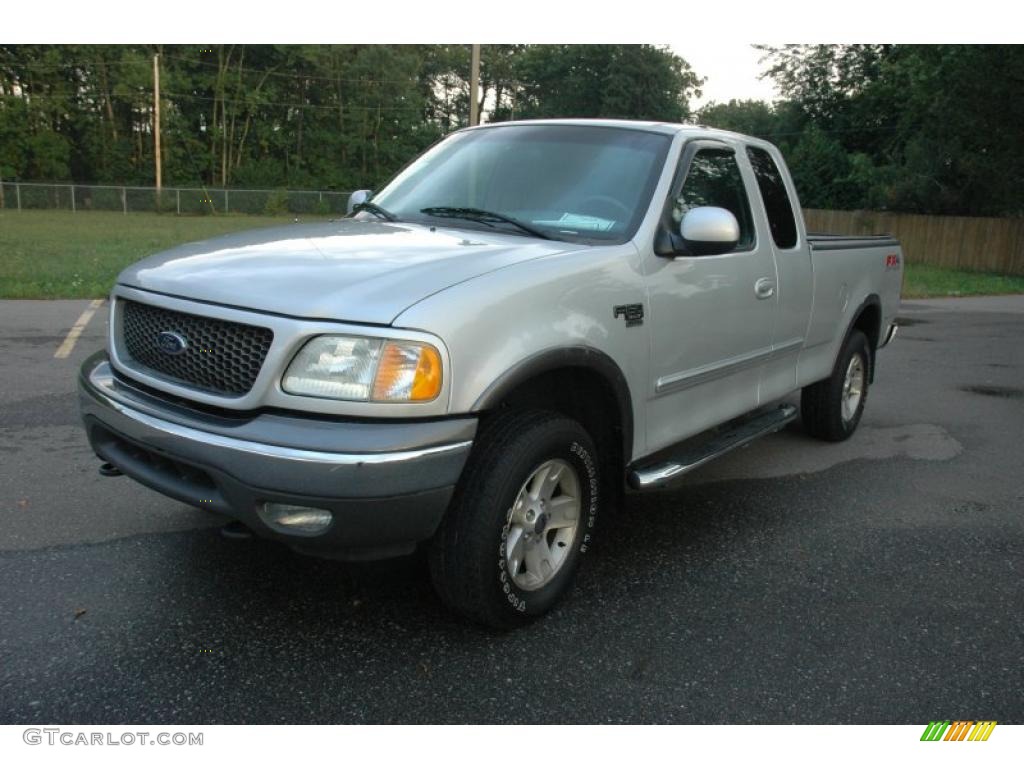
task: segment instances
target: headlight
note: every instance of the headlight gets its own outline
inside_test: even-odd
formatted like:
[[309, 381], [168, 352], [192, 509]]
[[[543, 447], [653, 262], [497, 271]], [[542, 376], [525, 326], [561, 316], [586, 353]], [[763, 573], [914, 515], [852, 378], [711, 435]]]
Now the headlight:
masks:
[[347, 400], [391, 402], [420, 402], [432, 400], [440, 393], [442, 381], [441, 359], [437, 349], [428, 343], [341, 336], [319, 336], [309, 341], [292, 360], [282, 381], [282, 389], [291, 394]]

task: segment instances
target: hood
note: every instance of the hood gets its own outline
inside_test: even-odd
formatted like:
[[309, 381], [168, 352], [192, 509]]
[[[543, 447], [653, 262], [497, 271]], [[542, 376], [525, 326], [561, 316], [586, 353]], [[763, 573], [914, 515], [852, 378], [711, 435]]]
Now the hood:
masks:
[[325, 223], [299, 224], [248, 231], [183, 245], [150, 257], [122, 271], [119, 284], [187, 298], [298, 317], [387, 325], [411, 305], [441, 290], [496, 269], [548, 255], [580, 249], [579, 245], [502, 233], [367, 220], [345, 220]]

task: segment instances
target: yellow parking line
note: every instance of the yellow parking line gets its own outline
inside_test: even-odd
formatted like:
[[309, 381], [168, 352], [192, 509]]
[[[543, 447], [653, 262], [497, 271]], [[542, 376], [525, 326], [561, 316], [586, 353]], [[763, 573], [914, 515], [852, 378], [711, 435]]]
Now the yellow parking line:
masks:
[[104, 299], [97, 299], [90, 302], [89, 306], [81, 315], [70, 330], [66, 338], [54, 353], [54, 357], [60, 359], [67, 358], [72, 351], [77, 340], [88, 324], [98, 308], [102, 306]]

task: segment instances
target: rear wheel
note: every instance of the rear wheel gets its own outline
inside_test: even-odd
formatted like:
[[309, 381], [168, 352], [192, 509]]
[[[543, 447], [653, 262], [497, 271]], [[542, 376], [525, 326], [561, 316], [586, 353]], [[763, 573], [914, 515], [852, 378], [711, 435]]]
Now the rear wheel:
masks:
[[806, 387], [802, 390], [801, 403], [802, 420], [808, 433], [821, 439], [834, 442], [845, 440], [853, 434], [859, 424], [866, 402], [870, 377], [871, 355], [867, 338], [860, 330], [852, 330], [844, 345], [829, 378]]
[[550, 610], [571, 587], [581, 556], [589, 548], [599, 506], [598, 464], [592, 440], [578, 423], [557, 414], [538, 411], [514, 411], [498, 415], [480, 429], [472, 456], [444, 520], [430, 547], [431, 578], [443, 601], [468, 618], [495, 628], [510, 628], [527, 622]]

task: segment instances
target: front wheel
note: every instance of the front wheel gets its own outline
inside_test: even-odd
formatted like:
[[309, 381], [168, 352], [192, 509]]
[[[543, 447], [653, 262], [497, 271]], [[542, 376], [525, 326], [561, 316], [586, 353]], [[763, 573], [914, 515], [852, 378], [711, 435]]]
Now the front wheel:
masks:
[[492, 627], [506, 629], [526, 623], [551, 609], [570, 588], [582, 554], [589, 548], [600, 504], [598, 466], [592, 439], [578, 423], [557, 414], [538, 411], [512, 411], [495, 416], [481, 428], [474, 450], [442, 525], [430, 545], [431, 578], [443, 602], [468, 618]]
[[853, 330], [845, 342], [829, 378], [806, 387], [802, 390], [801, 403], [802, 420], [808, 433], [823, 440], [838, 442], [849, 438], [856, 429], [862, 415], [866, 402], [870, 377], [871, 356], [867, 337], [860, 330]]

